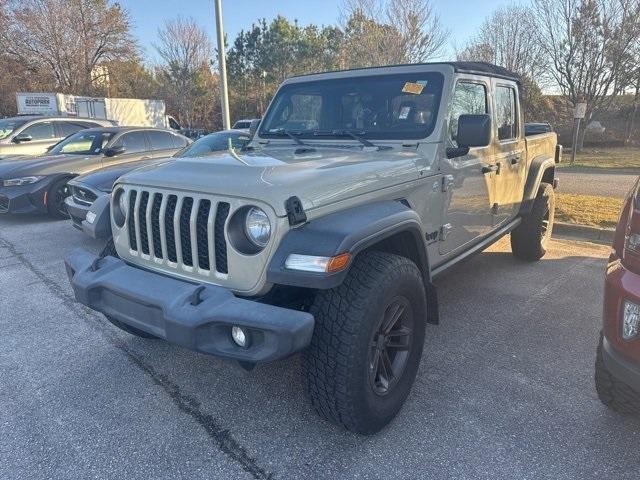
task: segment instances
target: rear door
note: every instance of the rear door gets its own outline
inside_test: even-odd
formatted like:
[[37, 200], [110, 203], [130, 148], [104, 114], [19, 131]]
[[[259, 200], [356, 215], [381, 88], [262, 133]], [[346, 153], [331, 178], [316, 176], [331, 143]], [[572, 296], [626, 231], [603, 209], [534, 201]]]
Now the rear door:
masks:
[[147, 130], [147, 137], [151, 148], [150, 155], [153, 158], [157, 158], [168, 157], [172, 155], [177, 151], [175, 138], [176, 136], [172, 133], [159, 130]]
[[526, 159], [526, 148], [523, 133], [522, 117], [518, 100], [518, 92], [516, 84], [498, 79], [494, 79], [494, 124], [496, 128], [495, 148], [496, 156], [496, 162], [499, 167], [498, 174], [493, 176], [494, 186], [494, 215], [493, 222], [494, 226], [498, 226], [508, 221], [517, 215], [523, 195], [527, 164]]
[[[445, 192], [445, 211], [439, 246], [440, 254], [447, 254], [464, 245], [488, 234], [492, 228], [491, 196], [492, 174], [483, 173], [483, 167], [493, 161], [493, 147], [490, 145], [485, 147], [471, 148], [467, 155], [451, 159], [444, 159], [442, 164], [444, 176], [442, 188]], [[447, 147], [457, 147], [456, 139], [458, 117], [463, 114], [477, 114], [490, 113], [491, 104], [489, 95], [490, 85], [488, 80], [481, 77], [459, 77], [451, 101]]]

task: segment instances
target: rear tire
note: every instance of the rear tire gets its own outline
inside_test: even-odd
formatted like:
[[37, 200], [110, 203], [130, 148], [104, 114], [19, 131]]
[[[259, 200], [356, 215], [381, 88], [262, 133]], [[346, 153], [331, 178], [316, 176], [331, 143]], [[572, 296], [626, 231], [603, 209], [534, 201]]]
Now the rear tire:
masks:
[[47, 192], [47, 212], [50, 217], [57, 220], [68, 219], [70, 217], [66, 209], [65, 200], [71, 193], [67, 184], [70, 178], [64, 178], [54, 182]]
[[555, 196], [553, 186], [543, 182], [540, 186], [530, 213], [522, 217], [522, 221], [511, 233], [511, 246], [513, 255], [518, 258], [529, 261], [536, 261], [542, 258], [546, 254], [549, 242], [551, 238], [553, 228], [555, 213]]
[[601, 336], [597, 351], [597, 356], [595, 368], [595, 384], [599, 399], [606, 406], [619, 413], [629, 415], [636, 415], [640, 414], [640, 392], [638, 392], [622, 381], [613, 376], [607, 369], [603, 359], [603, 340]]
[[421, 273], [415, 264], [407, 258], [380, 252], [365, 252], [358, 255], [343, 283], [334, 289], [319, 291], [311, 308], [316, 324], [310, 346], [303, 354], [303, 368], [306, 387], [312, 404], [322, 417], [351, 431], [362, 434], [371, 434], [379, 431], [393, 419], [402, 407], [414, 382], [423, 350], [427, 309], [425, 291]]

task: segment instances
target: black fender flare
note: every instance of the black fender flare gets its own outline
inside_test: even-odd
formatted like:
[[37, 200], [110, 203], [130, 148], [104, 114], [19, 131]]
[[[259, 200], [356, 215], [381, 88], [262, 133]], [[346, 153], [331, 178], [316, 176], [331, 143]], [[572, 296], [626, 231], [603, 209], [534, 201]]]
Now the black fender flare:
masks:
[[523, 199], [520, 210], [520, 215], [526, 215], [531, 211], [539, 188], [543, 178], [548, 177], [550, 172], [551, 177], [550, 179], [552, 184], [555, 177], [555, 169], [556, 161], [554, 155], [540, 155], [532, 160], [527, 177], [524, 189]]
[[297, 254], [330, 257], [349, 252], [353, 257], [372, 246], [399, 233], [407, 234], [415, 242], [416, 258], [413, 258], [423, 275], [429, 309], [428, 322], [438, 323], [437, 294], [431, 280], [431, 271], [425, 239], [418, 214], [404, 203], [399, 201], [381, 201], [350, 208], [315, 219], [289, 231], [283, 238], [271, 260], [267, 270], [267, 281], [273, 284], [301, 287], [313, 289], [328, 289], [338, 287], [347, 275], [353, 259], [348, 267], [338, 272], [330, 274], [299, 271], [286, 269], [285, 262], [289, 254]]

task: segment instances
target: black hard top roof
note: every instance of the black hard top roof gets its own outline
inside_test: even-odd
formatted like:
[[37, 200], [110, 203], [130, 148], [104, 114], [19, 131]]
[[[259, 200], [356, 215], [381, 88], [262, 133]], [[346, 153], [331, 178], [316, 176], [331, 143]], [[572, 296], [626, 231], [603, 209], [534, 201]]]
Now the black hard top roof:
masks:
[[[367, 67], [339, 70], [334, 70], [336, 72], [383, 69], [388, 68], [407, 66], [418, 66], [422, 65], [427, 66], [447, 65], [453, 67], [455, 72], [483, 75], [520, 82], [520, 75], [503, 67], [486, 62], [448, 61], [450, 62], [432, 62], [408, 64], [383, 65], [381, 66]], [[320, 73], [333, 73], [331, 72], [318, 72], [310, 75], [314, 75]], [[305, 75], [293, 76], [293, 78], [307, 76]]]

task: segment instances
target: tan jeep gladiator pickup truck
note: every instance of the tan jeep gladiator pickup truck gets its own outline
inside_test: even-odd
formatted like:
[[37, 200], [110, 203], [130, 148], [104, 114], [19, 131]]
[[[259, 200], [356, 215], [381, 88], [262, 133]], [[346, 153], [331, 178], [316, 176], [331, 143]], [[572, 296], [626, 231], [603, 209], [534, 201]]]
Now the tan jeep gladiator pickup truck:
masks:
[[307, 75], [288, 79], [281, 85], [248, 146], [201, 158], [185, 158], [142, 168], [120, 178], [114, 187], [110, 202], [114, 249], [99, 257], [79, 249], [65, 260], [77, 301], [104, 314], [111, 323], [133, 335], [164, 340], [200, 352], [237, 360], [245, 367], [302, 352], [302, 369], [309, 398], [320, 415], [355, 432], [370, 434], [383, 428], [400, 411], [414, 381], [422, 353], [426, 323], [438, 323], [438, 303], [433, 278], [461, 260], [510, 233], [513, 254], [531, 262], [544, 256], [553, 226], [555, 167], [562, 151], [553, 132], [526, 137], [519, 97], [521, 87], [517, 75], [490, 64], [454, 62], [381, 67]]

